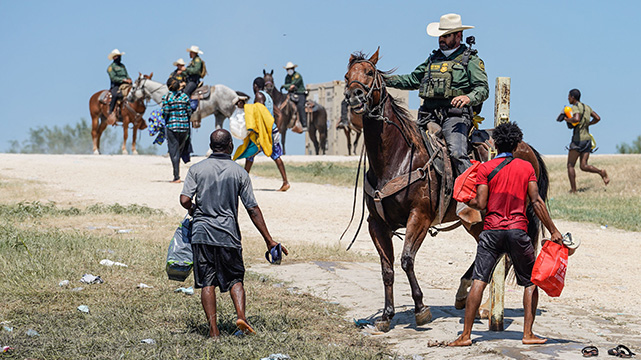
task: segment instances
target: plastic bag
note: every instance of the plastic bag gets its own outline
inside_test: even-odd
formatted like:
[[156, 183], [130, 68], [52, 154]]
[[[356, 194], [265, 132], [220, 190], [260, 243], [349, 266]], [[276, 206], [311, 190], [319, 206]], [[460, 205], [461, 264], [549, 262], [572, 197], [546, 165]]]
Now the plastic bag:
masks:
[[564, 246], [551, 241], [546, 241], [543, 245], [541, 250], [535, 262], [532, 272], [531, 281], [547, 293], [551, 297], [559, 297], [564, 287], [564, 283], [568, 262], [568, 249]]
[[170, 280], [183, 281], [188, 277], [192, 270], [193, 264], [193, 254], [191, 246], [191, 231], [192, 219], [186, 216], [176, 230], [173, 236], [168, 249], [166, 265], [166, 271]]
[[240, 140], [244, 140], [247, 137], [248, 133], [246, 126], [245, 113], [243, 109], [236, 108], [230, 118], [230, 131], [232, 136]]
[[472, 166], [465, 170], [461, 175], [456, 178], [454, 185], [453, 193], [452, 197], [459, 202], [466, 203], [476, 197], [476, 182], [478, 169], [481, 163], [472, 159]]

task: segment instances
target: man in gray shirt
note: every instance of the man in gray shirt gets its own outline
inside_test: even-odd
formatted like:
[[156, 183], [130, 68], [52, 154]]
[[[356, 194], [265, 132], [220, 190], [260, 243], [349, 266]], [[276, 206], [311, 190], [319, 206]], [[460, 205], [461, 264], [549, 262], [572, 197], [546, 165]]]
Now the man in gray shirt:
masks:
[[[210, 134], [210, 147], [213, 152], [210, 157], [192, 166], [188, 171], [180, 198], [180, 203], [193, 216], [192, 233], [192, 245], [194, 260], [194, 279], [196, 288], [202, 288], [201, 297], [202, 305], [210, 325], [210, 336], [216, 338], [220, 335], [216, 322], [216, 306], [215, 287], [218, 286], [221, 292], [229, 291], [237, 313], [236, 325], [245, 333], [254, 333], [245, 316], [245, 295], [243, 283], [245, 269], [243, 264], [241, 238], [238, 222], [238, 202], [239, 196], [253, 223], [263, 237], [269, 250], [279, 245], [272, 238], [268, 231], [261, 211], [254, 197], [251, 181], [246, 171], [231, 159], [233, 144], [230, 133], [222, 128]], [[287, 255], [287, 249], [282, 246], [282, 252]]]

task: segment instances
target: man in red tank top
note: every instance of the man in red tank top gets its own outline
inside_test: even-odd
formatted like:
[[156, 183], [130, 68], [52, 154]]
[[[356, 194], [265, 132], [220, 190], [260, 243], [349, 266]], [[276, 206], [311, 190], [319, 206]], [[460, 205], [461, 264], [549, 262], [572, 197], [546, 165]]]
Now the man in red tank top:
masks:
[[543, 344], [547, 339], [533, 335], [532, 328], [538, 303], [538, 289], [530, 280], [536, 256], [535, 250], [527, 233], [528, 222], [525, 211], [528, 199], [532, 202], [535, 213], [551, 234], [551, 241], [562, 243], [562, 236], [555, 226], [550, 217], [545, 204], [539, 194], [535, 173], [530, 163], [520, 159], [513, 159], [512, 154], [524, 136], [516, 123], [507, 123], [497, 126], [492, 135], [499, 153], [496, 158], [481, 165], [477, 174], [477, 197], [466, 204], [471, 207], [478, 210], [488, 209], [484, 222], [484, 229], [480, 236], [472, 279], [474, 280], [467, 299], [463, 332], [450, 346], [471, 346], [471, 329], [481, 301], [483, 292], [488, 283], [495, 264], [502, 254], [507, 253], [511, 258], [516, 275], [517, 283], [525, 288], [523, 297], [524, 317], [523, 344]]

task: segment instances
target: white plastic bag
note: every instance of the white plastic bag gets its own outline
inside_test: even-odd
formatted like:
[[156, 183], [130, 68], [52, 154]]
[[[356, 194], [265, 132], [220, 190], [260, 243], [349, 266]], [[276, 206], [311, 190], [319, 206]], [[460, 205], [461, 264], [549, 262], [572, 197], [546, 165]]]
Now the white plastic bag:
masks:
[[234, 112], [230, 118], [230, 131], [232, 136], [240, 140], [244, 140], [247, 137], [248, 133], [246, 126], [245, 118], [245, 114], [243, 109], [236, 108]]

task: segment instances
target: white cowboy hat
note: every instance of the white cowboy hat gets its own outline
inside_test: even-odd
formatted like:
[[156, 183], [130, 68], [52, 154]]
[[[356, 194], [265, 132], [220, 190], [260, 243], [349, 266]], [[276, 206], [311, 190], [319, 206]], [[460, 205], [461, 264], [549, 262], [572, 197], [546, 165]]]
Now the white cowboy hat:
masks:
[[203, 54], [203, 53], [199, 48], [198, 46], [192, 45], [191, 47], [186, 49], [188, 53], [189, 52], [195, 52], [193, 53]]
[[183, 65], [184, 67], [185, 63], [184, 60], [181, 58], [180, 58], [174, 62], [173, 63], [174, 66]]
[[292, 69], [297, 67], [299, 65], [293, 64], [291, 61], [287, 63], [286, 66], [283, 67], [286, 69]]
[[121, 52], [117, 49], [113, 49], [109, 55], [108, 54], [108, 59], [112, 61], [115, 56], [121, 56], [125, 54], [124, 52]]
[[428, 24], [426, 30], [428, 35], [435, 37], [439, 37], [463, 30], [470, 29], [474, 28], [474, 26], [462, 25], [461, 16], [457, 14], [446, 14], [441, 17], [439, 22], [435, 22]]

